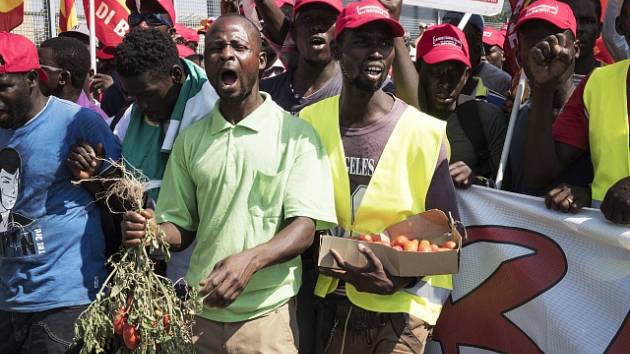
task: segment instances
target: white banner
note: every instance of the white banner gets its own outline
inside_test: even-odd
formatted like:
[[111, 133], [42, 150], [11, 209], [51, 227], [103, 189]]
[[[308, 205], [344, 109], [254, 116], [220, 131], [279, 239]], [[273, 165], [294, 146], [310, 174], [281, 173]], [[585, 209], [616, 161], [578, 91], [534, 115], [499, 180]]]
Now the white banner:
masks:
[[434, 330], [434, 341], [429, 343], [426, 352], [432, 354], [445, 353], [559, 353], [630, 353], [630, 228], [613, 225], [605, 220], [598, 209], [586, 209], [575, 215], [546, 210], [542, 199], [473, 186], [470, 190], [457, 192], [462, 221], [467, 227], [468, 236], [461, 253], [460, 273], [454, 277], [454, 289]]
[[504, 0], [406, 0], [403, 4], [445, 10], [478, 14], [488, 16], [493, 16], [498, 14], [502, 11]]

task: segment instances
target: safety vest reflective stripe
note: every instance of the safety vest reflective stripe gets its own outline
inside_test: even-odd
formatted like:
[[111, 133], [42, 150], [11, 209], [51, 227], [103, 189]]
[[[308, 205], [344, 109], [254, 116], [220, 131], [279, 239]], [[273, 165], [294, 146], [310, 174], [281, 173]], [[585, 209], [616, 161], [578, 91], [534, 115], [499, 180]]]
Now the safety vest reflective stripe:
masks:
[[432, 286], [428, 282], [420, 280], [414, 287], [407, 289], [402, 290], [408, 293], [425, 298], [430, 302], [435, 304], [442, 305], [447, 299], [451, 291], [448, 289]]
[[609, 188], [622, 178], [630, 176], [630, 151], [627, 102], [627, 75], [630, 64], [630, 58], [623, 61], [594, 70], [586, 83], [583, 98], [589, 121], [589, 146], [594, 169], [594, 179], [592, 185], [592, 196], [594, 203], [602, 202]]

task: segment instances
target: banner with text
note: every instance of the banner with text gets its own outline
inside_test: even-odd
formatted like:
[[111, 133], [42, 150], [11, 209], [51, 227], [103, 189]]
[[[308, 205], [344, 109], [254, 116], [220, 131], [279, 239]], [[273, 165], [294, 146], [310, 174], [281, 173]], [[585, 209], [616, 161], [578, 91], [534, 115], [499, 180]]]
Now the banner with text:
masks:
[[[95, 22], [96, 36], [102, 46], [110, 46], [114, 47], [121, 43], [123, 38], [129, 29], [128, 18], [130, 11], [125, 5], [124, 0], [95, 0]], [[89, 14], [89, 0], [83, 0], [84, 8]]]
[[407, 0], [403, 4], [408, 5], [452, 11], [462, 12], [466, 12], [488, 16], [493, 16], [498, 14], [502, 11], [504, 0]]

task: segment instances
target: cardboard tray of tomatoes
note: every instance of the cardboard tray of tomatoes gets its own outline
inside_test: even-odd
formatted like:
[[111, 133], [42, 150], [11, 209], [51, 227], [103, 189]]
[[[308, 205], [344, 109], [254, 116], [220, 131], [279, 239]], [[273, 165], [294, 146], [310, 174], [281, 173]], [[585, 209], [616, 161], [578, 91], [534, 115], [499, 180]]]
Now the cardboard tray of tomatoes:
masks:
[[385, 270], [395, 276], [417, 276], [451, 274], [457, 273], [459, 269], [459, 255], [462, 243], [462, 237], [458, 231], [452, 218], [446, 216], [442, 211], [433, 209], [413, 216], [401, 222], [390, 226], [379, 234], [367, 234], [356, 237], [338, 237], [327, 235], [321, 236], [318, 258], [318, 264], [319, 268], [341, 269], [336, 262], [330, 250], [334, 249], [348, 262], [356, 266], [365, 266], [367, 261], [364, 255], [358, 251], [357, 246], [362, 243], [371, 249], [381, 262]]

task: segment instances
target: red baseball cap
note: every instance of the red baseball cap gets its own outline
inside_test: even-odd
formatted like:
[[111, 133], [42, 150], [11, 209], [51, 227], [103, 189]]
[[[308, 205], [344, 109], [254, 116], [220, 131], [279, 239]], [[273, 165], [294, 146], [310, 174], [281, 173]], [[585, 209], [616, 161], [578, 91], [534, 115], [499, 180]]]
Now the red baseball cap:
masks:
[[174, 25], [174, 27], [177, 34], [181, 35], [187, 42], [192, 42], [199, 43], [200, 38], [199, 35], [196, 30], [191, 29], [182, 24], [178, 23]]
[[41, 69], [37, 49], [34, 43], [27, 38], [21, 35], [5, 32], [0, 32], [0, 57], [4, 63], [0, 65], [0, 74], [17, 73], [26, 73], [35, 70], [39, 75], [42, 80], [46, 81], [48, 78], [45, 72]]
[[575, 37], [577, 34], [577, 22], [570, 6], [565, 3], [553, 0], [539, 0], [534, 2], [522, 11], [521, 11], [515, 27], [517, 31], [524, 23], [533, 20], [543, 20], [563, 30], [571, 30]]
[[450, 24], [443, 24], [429, 27], [422, 36], [417, 47], [416, 58], [420, 59], [429, 64], [435, 64], [447, 61], [454, 60], [461, 62], [470, 68], [471, 66], [467, 41], [464, 33], [456, 27]]
[[188, 46], [180, 44], [177, 44], [176, 47], [180, 58], [185, 58], [191, 55], [197, 54], [196, 53], [196, 52]]
[[493, 27], [489, 26], [484, 28], [483, 35], [483, 43], [490, 46], [499, 46], [502, 50], [505, 40], [505, 32], [496, 29]]
[[[162, 7], [165, 12], [170, 16], [173, 24], [175, 23], [176, 19], [176, 14], [173, 2], [173, 0], [149, 0], [153, 1], [161, 7]], [[134, 8], [137, 12], [141, 12], [141, 2], [143, 1], [147, 2], [147, 0], [126, 0], [126, 5], [131, 12], [134, 12]]]
[[318, 3], [319, 4], [327, 5], [333, 8], [339, 12], [343, 11], [343, 4], [341, 0], [296, 0], [295, 3], [293, 10], [293, 14], [295, 17], [295, 15], [301, 7], [305, 6], [305, 5]]
[[391, 29], [394, 37], [402, 37], [404, 34], [404, 29], [398, 21], [390, 17], [389, 12], [378, 1], [370, 0], [362, 0], [364, 1], [355, 2], [348, 4], [348, 6], [342, 10], [337, 19], [335, 30], [335, 39], [346, 29], [355, 29], [363, 26], [369, 23], [380, 21], [386, 23]]
[[110, 60], [114, 59], [115, 55], [115, 47], [111, 46], [105, 46], [107, 47], [98, 48], [96, 52], [96, 57], [101, 60]]

